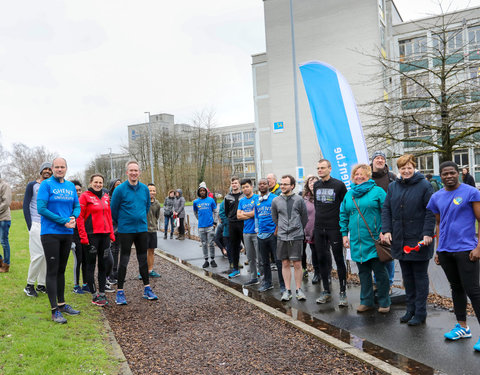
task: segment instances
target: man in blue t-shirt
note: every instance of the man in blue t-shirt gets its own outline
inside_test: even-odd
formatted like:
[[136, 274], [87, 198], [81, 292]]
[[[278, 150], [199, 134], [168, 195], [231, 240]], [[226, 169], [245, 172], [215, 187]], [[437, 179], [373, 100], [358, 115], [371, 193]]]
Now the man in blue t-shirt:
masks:
[[259, 289], [259, 292], [264, 292], [273, 288], [272, 277], [270, 262], [271, 258], [275, 259], [281, 291], [283, 294], [285, 287], [282, 272], [282, 265], [280, 260], [276, 257], [277, 243], [277, 238], [275, 234], [276, 226], [272, 219], [271, 208], [272, 202], [277, 196], [269, 191], [268, 179], [261, 178], [258, 183], [258, 187], [260, 194], [257, 199], [254, 209], [255, 220], [258, 228], [257, 239], [260, 256], [262, 260], [261, 264], [264, 276], [262, 284]]
[[[436, 216], [437, 228], [437, 249], [435, 259], [436, 264], [441, 265], [451, 286], [455, 314], [458, 322], [455, 327], [444, 335], [445, 339], [454, 340], [469, 338], [473, 335], [466, 323], [466, 315], [467, 295], [470, 300], [476, 316], [480, 323], [480, 293], [479, 276], [480, 242], [476, 235], [476, 221], [480, 223], [480, 192], [475, 188], [459, 182], [459, 169], [457, 164], [451, 161], [446, 161], [440, 165], [440, 174], [444, 187], [432, 196], [427, 206]], [[480, 338], [474, 346], [475, 351], [480, 351]]]
[[[214, 238], [215, 232], [214, 227], [216, 224], [216, 212], [217, 206], [215, 200], [208, 196], [208, 192], [205, 186], [201, 185], [197, 191], [198, 198], [193, 202], [194, 214], [198, 221], [198, 229], [202, 244], [203, 253], [205, 261], [202, 266], [203, 268], [212, 267], [218, 267], [214, 259], [215, 255]], [[210, 254], [211, 262], [208, 261], [208, 250], [210, 250]]]
[[[237, 211], [237, 218], [244, 221], [243, 230], [243, 239], [250, 268], [250, 280], [243, 286], [258, 285], [257, 257], [258, 249], [257, 238], [254, 215], [254, 208], [259, 195], [253, 194], [253, 185], [251, 179], [242, 179], [240, 183], [244, 196], [244, 197], [240, 199]], [[239, 272], [238, 270], [233, 272]]]

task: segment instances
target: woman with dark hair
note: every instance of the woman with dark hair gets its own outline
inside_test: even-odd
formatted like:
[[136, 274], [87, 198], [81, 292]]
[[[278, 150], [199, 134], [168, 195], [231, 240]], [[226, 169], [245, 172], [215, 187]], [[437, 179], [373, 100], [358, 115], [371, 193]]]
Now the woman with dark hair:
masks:
[[164, 206], [163, 205], [164, 213], [164, 239], [167, 239], [169, 222], [171, 223], [171, 230], [170, 239], [173, 239], [174, 229], [174, 219], [173, 215], [175, 202], [175, 190], [169, 190], [168, 195], [165, 199]]
[[[93, 295], [92, 303], [99, 306], [104, 306], [108, 303], [105, 295], [106, 277], [106, 269], [104, 253], [109, 250], [110, 244], [110, 240], [115, 241], [110, 208], [110, 196], [104, 192], [103, 188], [104, 182], [104, 177], [100, 174], [93, 174], [90, 178], [90, 188], [80, 196], [81, 213], [77, 221], [78, 229], [81, 241], [87, 253], [87, 276], [89, 289]], [[97, 262], [98, 257], [98, 286], [99, 292], [96, 293], [94, 278], [95, 266]]]
[[463, 169], [462, 167], [462, 182], [469, 185], [473, 187], [476, 187], [476, 185], [475, 181], [473, 177], [469, 172], [469, 168], [468, 167], [464, 167]]
[[[433, 255], [434, 246], [432, 240], [435, 227], [435, 215], [426, 208], [431, 196], [434, 192], [432, 186], [421, 173], [415, 171], [416, 165], [413, 155], [407, 154], [400, 157], [397, 161], [397, 166], [399, 170], [399, 177], [389, 186], [382, 212], [382, 241], [391, 245], [392, 258], [398, 259], [401, 267], [403, 282], [407, 298], [407, 311], [400, 319], [400, 323], [407, 323], [411, 326], [416, 326], [425, 322], [427, 313], [426, 307], [429, 288], [428, 268], [429, 262]], [[418, 251], [405, 252], [404, 247], [415, 247], [419, 241], [424, 241], [424, 246], [419, 247]]]

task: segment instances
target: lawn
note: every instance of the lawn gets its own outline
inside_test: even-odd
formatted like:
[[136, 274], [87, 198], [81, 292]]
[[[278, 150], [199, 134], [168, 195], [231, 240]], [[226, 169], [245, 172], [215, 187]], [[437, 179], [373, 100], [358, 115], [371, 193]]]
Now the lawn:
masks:
[[62, 325], [51, 322], [50, 308], [47, 295], [41, 293], [38, 298], [27, 297], [23, 291], [25, 286], [29, 263], [28, 234], [22, 210], [12, 211], [12, 225], [10, 231], [11, 261], [10, 273], [0, 274], [0, 374], [50, 374], [117, 374], [119, 362], [114, 358], [104, 324], [105, 319], [99, 307], [92, 304], [90, 295], [78, 295], [73, 293], [73, 254], [71, 254], [65, 275], [66, 281], [65, 302], [82, 311], [79, 316], [66, 316], [69, 323]]

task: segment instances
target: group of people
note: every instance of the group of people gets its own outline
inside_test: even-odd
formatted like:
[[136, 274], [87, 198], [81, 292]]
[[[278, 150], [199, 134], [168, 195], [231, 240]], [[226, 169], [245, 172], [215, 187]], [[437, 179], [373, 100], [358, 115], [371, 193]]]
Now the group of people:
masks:
[[[373, 310], [377, 301], [379, 313], [388, 313], [390, 309], [390, 295], [394, 277], [396, 259], [400, 265], [407, 300], [405, 312], [399, 322], [418, 327], [426, 321], [429, 288], [428, 267], [436, 246], [435, 263], [441, 265], [451, 286], [455, 312], [458, 324], [444, 336], [452, 341], [472, 336], [466, 322], [467, 295], [471, 301], [477, 317], [480, 322], [480, 296], [479, 273], [480, 246], [476, 234], [475, 222], [480, 222], [480, 192], [469, 184], [468, 171], [463, 171], [465, 184], [460, 182], [460, 172], [456, 163], [450, 161], [440, 164], [440, 175], [444, 188], [439, 190], [416, 169], [415, 156], [407, 154], [397, 159], [398, 177], [389, 170], [384, 152], [378, 151], [372, 155], [371, 164], [357, 164], [352, 171], [349, 191], [343, 181], [331, 177], [331, 162], [322, 158], [317, 165], [318, 176], [307, 176], [301, 196], [294, 193], [296, 180], [290, 175], [283, 175], [279, 185], [274, 174], [258, 181], [258, 194], [254, 194], [252, 180], [232, 177], [230, 191], [220, 204], [218, 216], [216, 202], [207, 196], [206, 186], [198, 188], [198, 198], [192, 203], [198, 223], [205, 261], [203, 267], [216, 267], [214, 248], [214, 231], [218, 219], [224, 239], [220, 243], [221, 249], [225, 248], [230, 264], [229, 279], [239, 276], [239, 253], [243, 242], [248, 260], [250, 279], [244, 286], [260, 285], [258, 292], [264, 292], [273, 288], [271, 268], [272, 261], [277, 267], [282, 302], [293, 298], [292, 283], [298, 300], [307, 299], [301, 288], [303, 274], [302, 263], [307, 245], [311, 248], [314, 273], [312, 284], [323, 283], [323, 289], [315, 302], [322, 304], [332, 301], [331, 280], [332, 254], [335, 261], [339, 284], [338, 306], [348, 306], [346, 283], [347, 275], [343, 248], [349, 250], [350, 257], [357, 265], [361, 288], [358, 313]], [[379, 244], [390, 245], [392, 260], [381, 261], [377, 248]], [[480, 339], [473, 348], [480, 352]], [[293, 284], [291, 267], [293, 263]]]
[[[24, 214], [29, 232], [30, 263], [25, 291], [28, 296], [37, 297], [39, 292], [48, 294], [53, 321], [62, 324], [67, 322], [63, 314], [76, 315], [81, 313], [65, 302], [65, 271], [72, 245], [75, 253], [74, 276], [75, 283], [74, 292], [81, 294], [89, 292], [92, 296], [92, 303], [102, 307], [108, 304], [105, 293], [113, 285], [117, 283], [116, 304], [125, 305], [127, 301], [123, 288], [132, 245], [134, 242], [140, 273], [139, 279], [143, 280], [144, 288], [143, 298], [150, 300], [158, 300], [150, 285], [149, 278], [161, 276], [153, 270], [154, 250], [157, 246], [157, 235], [160, 205], [156, 198], [156, 189], [154, 184], [145, 185], [139, 181], [141, 171], [137, 161], [129, 161], [126, 166], [127, 181], [121, 183], [119, 179], [111, 182], [110, 190], [104, 189], [104, 177], [100, 174], [94, 174], [90, 177], [88, 190], [83, 192], [79, 181], [66, 181], [67, 161], [62, 158], [57, 158], [51, 163], [44, 163], [40, 168], [38, 179], [28, 184], [24, 200]], [[179, 199], [183, 199], [183, 204], [177, 205], [174, 212], [179, 218], [184, 208], [184, 200], [179, 191]], [[83, 285], [80, 285], [80, 270], [82, 271]], [[94, 278], [97, 267], [97, 284]]]

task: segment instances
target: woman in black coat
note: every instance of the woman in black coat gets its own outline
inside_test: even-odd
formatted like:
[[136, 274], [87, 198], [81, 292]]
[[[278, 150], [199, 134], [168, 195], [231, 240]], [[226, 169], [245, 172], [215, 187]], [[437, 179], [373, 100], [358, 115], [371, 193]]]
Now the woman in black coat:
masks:
[[473, 177], [469, 172], [469, 168], [468, 167], [464, 167], [463, 169], [462, 167], [462, 182], [469, 185], [473, 187], [476, 187], [476, 185], [475, 181]]
[[[403, 323], [407, 323], [411, 326], [419, 325], [425, 321], [427, 313], [426, 306], [429, 288], [428, 269], [429, 262], [433, 255], [434, 246], [432, 241], [435, 225], [435, 217], [432, 211], [425, 209], [433, 192], [433, 187], [424, 177], [421, 173], [415, 171], [416, 164], [413, 155], [406, 154], [399, 158], [397, 162], [400, 177], [394, 182], [389, 185], [382, 212], [382, 232], [381, 239], [387, 243], [391, 243], [392, 255], [394, 259], [398, 259], [401, 267], [404, 286], [407, 298], [407, 312], [399, 319]], [[419, 251], [412, 251], [407, 254], [404, 250], [404, 246], [415, 247], [419, 241], [425, 241], [425, 246], [420, 247]]]

